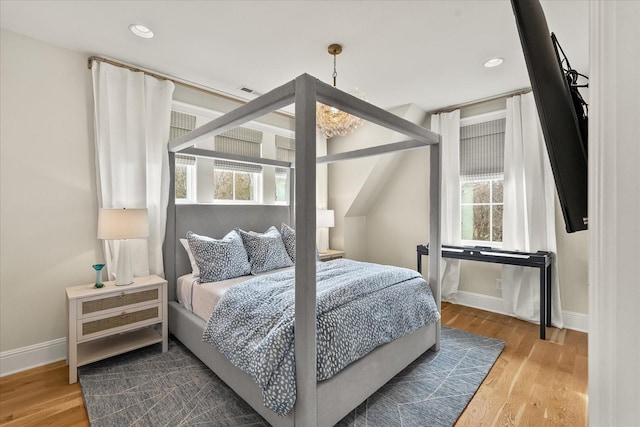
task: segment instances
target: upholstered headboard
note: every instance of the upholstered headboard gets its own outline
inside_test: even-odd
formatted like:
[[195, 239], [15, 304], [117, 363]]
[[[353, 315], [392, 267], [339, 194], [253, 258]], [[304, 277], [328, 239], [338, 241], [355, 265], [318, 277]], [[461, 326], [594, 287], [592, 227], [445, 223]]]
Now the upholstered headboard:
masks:
[[186, 237], [187, 231], [216, 238], [221, 238], [231, 230], [237, 227], [247, 230], [263, 232], [273, 225], [280, 229], [281, 223], [291, 224], [289, 206], [257, 205], [224, 205], [202, 204], [176, 204], [174, 217], [168, 212], [164, 251], [165, 276], [169, 283], [169, 300], [176, 300], [175, 287], [177, 278], [192, 271], [186, 252], [178, 240]]

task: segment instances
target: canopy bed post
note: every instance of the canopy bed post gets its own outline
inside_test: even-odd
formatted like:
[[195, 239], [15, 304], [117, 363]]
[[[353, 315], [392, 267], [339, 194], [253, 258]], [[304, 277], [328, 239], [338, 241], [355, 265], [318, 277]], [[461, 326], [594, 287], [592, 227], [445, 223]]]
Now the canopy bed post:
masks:
[[296, 142], [295, 165], [295, 195], [296, 242], [295, 283], [295, 353], [296, 375], [296, 400], [295, 425], [315, 427], [317, 418], [316, 407], [316, 262], [315, 254], [316, 218], [316, 115], [316, 95], [315, 86], [316, 80], [305, 74], [295, 79], [295, 138]]
[[[437, 144], [430, 145], [430, 197], [429, 232], [430, 248], [434, 248], [432, 255], [429, 259], [429, 269], [428, 282], [430, 286], [439, 312], [441, 311], [441, 295], [440, 270], [441, 248], [441, 235], [440, 222], [441, 210], [440, 206], [441, 188], [441, 154], [440, 145], [441, 137]], [[436, 329], [436, 341], [433, 347], [434, 351], [439, 351], [441, 331], [440, 324], [441, 320], [438, 320], [438, 326]]]
[[169, 193], [165, 231], [165, 237], [163, 245], [164, 278], [169, 281], [168, 292], [168, 297], [170, 301], [175, 300], [175, 289], [176, 267], [175, 258], [177, 237], [176, 239], [176, 220], [175, 197], [175, 153], [171, 151], [168, 152], [169, 168]]

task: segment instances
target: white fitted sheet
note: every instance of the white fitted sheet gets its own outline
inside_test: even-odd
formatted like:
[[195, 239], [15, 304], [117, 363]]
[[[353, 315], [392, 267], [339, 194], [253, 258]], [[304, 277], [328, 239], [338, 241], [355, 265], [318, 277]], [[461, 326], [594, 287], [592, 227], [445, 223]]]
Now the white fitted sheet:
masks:
[[[178, 278], [177, 285], [177, 294], [178, 300], [184, 307], [192, 312], [205, 321], [209, 319], [214, 308], [227, 290], [256, 276], [257, 275], [248, 275], [216, 282], [200, 283], [191, 273]], [[268, 272], [257, 274], [260, 275], [269, 274], [293, 268], [295, 267], [282, 268]]]

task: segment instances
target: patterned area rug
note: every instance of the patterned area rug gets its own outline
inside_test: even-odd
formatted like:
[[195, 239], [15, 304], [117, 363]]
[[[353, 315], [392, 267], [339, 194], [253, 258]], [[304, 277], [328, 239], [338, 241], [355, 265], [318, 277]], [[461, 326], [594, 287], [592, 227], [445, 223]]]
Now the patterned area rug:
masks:
[[[79, 377], [91, 426], [268, 426], [267, 422], [229, 388], [177, 340], [170, 340], [168, 352], [163, 354], [159, 344], [79, 368]], [[441, 350], [437, 353], [428, 351], [343, 419], [337, 426], [393, 427], [398, 426], [452, 426], [460, 415], [504, 348], [504, 341], [479, 336], [444, 326], [442, 332]]]

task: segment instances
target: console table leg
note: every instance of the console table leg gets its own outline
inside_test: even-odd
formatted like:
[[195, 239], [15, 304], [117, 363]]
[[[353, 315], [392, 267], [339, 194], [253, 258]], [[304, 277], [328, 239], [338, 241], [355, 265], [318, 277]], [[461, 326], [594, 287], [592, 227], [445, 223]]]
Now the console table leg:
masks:
[[552, 284], [552, 264], [546, 267], [546, 286], [547, 284], [546, 290], [547, 298], [546, 296], [547, 301], [546, 316], [546, 325], [551, 326], [552, 313], [551, 310], [551, 302], [552, 294], [551, 290]]
[[546, 291], [547, 287], [545, 282], [546, 280], [545, 267], [541, 267], [540, 270], [540, 339], [546, 339], [546, 316], [547, 298]]

